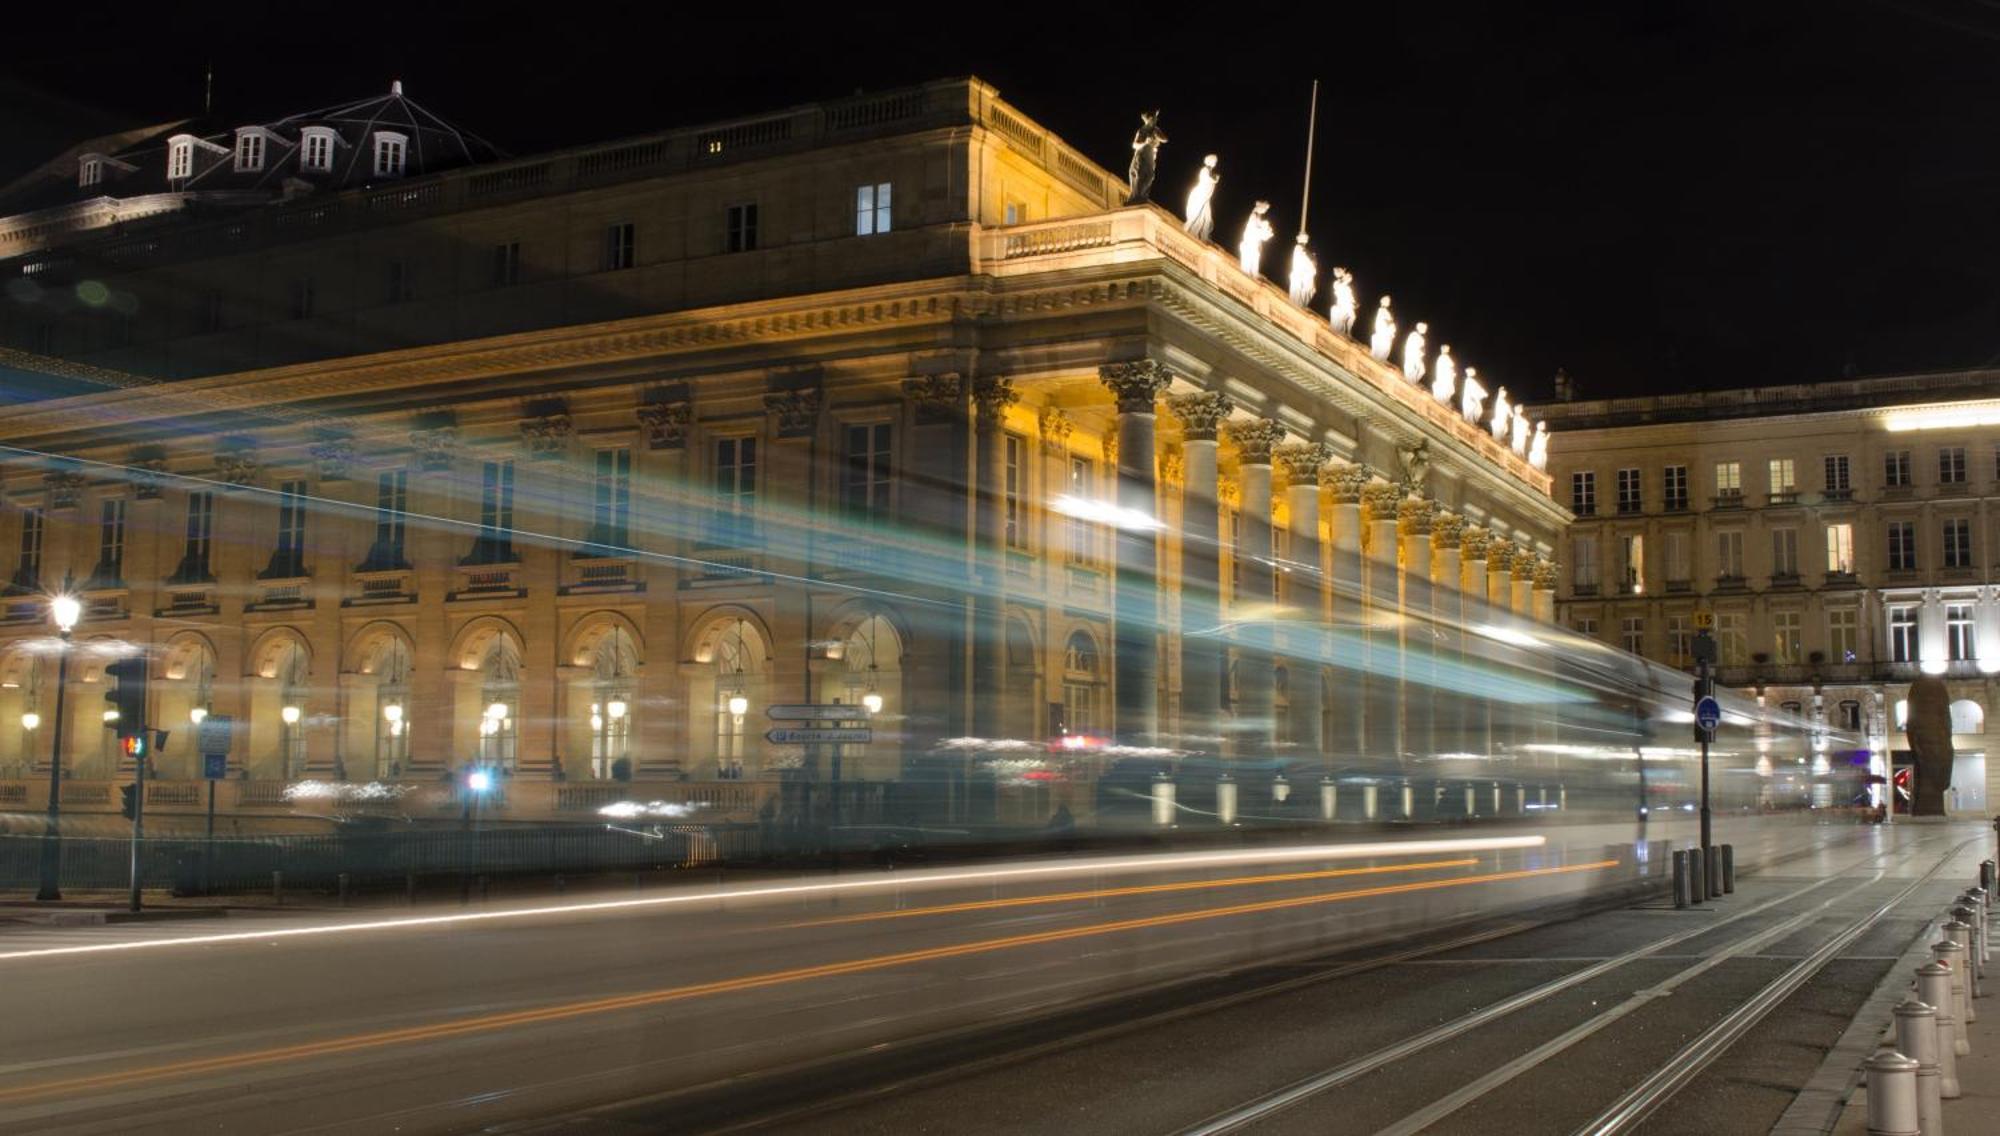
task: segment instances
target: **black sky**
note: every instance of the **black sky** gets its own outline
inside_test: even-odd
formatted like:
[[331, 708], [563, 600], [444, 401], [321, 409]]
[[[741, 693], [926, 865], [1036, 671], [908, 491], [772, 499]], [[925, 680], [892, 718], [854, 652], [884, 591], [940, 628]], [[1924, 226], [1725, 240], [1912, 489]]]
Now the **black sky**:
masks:
[[1384, 289], [1467, 363], [1534, 397], [1560, 366], [1592, 397], [1993, 364], [2000, 342], [2000, 5], [1985, 0], [1435, 5], [1379, 1], [1270, 12], [1226, 5], [970, 5], [943, 24], [932, 6], [818, 4], [797, 9], [671, 5], [476, 5], [207, 5], [195, 10], [47, 5], [9, 45], [0, 95], [0, 174], [11, 173], [93, 132], [198, 113], [211, 60], [218, 115], [250, 121], [373, 93], [398, 76], [417, 100], [517, 154], [951, 75], [978, 73], [1022, 109], [1119, 173], [1138, 109], [1160, 105], [1169, 138], [1157, 198], [1175, 203], [1204, 152], [1221, 155], [1218, 235], [1230, 241], [1253, 198], [1271, 198], [1282, 238], [1297, 227], [1308, 83], [1324, 82], [1310, 227], [1322, 262], [1354, 269], [1366, 312]]

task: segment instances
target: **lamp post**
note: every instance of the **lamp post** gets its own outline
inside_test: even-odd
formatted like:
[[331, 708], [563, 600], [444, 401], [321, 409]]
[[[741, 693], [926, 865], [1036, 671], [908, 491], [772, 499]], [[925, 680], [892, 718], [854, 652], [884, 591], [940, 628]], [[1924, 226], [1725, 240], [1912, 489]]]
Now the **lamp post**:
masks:
[[61, 866], [61, 848], [59, 830], [63, 734], [68, 662], [72, 632], [81, 615], [81, 602], [71, 593], [66, 579], [64, 590], [50, 599], [48, 606], [50, 617], [56, 625], [60, 638], [55, 717], [53, 728], [46, 821], [41, 850], [39, 901], [59, 901], [62, 897], [59, 885]]

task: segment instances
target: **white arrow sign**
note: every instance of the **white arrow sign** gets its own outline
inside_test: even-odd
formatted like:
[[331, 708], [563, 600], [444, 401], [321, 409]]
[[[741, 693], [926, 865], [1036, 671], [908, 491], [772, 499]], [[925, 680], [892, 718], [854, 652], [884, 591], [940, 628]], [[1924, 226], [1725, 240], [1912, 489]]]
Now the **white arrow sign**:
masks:
[[774, 728], [765, 733], [767, 741], [777, 744], [857, 743], [869, 743], [872, 739], [872, 730], [868, 728]]

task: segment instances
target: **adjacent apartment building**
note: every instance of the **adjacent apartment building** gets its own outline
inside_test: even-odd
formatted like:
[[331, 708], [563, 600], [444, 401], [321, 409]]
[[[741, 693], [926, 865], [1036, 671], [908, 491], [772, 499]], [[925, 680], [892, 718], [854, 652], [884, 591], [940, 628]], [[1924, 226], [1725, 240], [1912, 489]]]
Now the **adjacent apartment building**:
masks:
[[1988, 716], [2000, 667], [2000, 539], [1993, 514], [2000, 497], [2000, 371], [1983, 370], [1627, 399], [1561, 402], [1537, 408], [1550, 428], [1553, 490], [1576, 517], [1563, 556], [1558, 613], [1571, 628], [1674, 666], [1688, 667], [1697, 611], [1713, 612], [1722, 680], [1785, 710], [1867, 735], [1877, 763], [1903, 756], [1907, 683], [1920, 672], [1943, 675], [1951, 685], [1956, 767], [1950, 805], [1967, 815], [1986, 812], [1990, 789]]

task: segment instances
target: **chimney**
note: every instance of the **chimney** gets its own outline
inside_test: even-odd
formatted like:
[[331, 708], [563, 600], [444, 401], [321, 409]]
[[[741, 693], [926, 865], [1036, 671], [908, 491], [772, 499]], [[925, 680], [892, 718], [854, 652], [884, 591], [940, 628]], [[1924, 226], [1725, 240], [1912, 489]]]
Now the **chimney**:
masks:
[[403, 94], [403, 86], [401, 80], [392, 80], [390, 91], [391, 97], [401, 97]]

